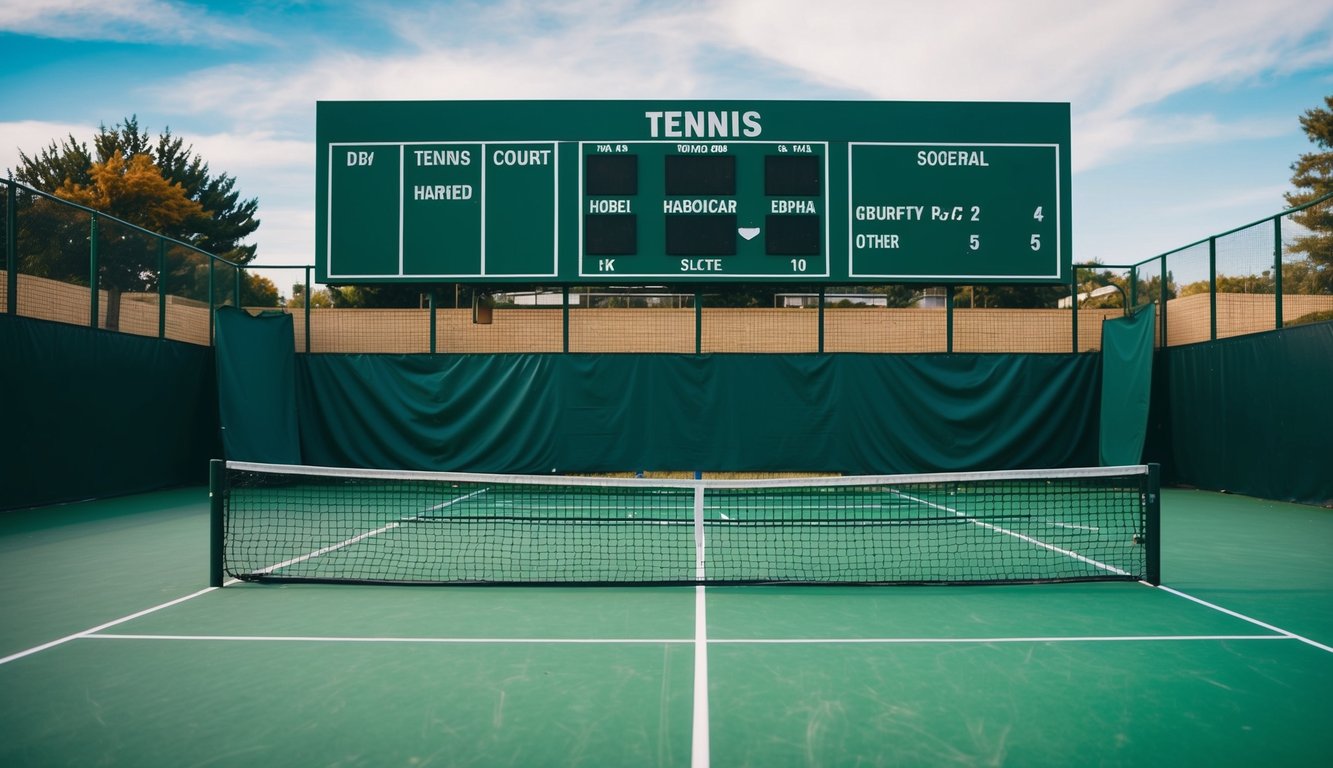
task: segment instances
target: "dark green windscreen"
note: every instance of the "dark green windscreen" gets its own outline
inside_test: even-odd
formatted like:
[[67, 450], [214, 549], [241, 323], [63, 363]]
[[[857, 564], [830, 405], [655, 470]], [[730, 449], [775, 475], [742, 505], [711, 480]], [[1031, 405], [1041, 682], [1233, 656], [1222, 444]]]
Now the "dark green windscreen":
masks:
[[1141, 462], [1148, 425], [1149, 406], [1151, 401], [1155, 320], [1154, 304], [1125, 318], [1104, 321], [1102, 328], [1102, 377], [1099, 443], [1100, 462], [1104, 466], [1134, 465]]
[[232, 460], [290, 464], [300, 463], [301, 458], [295, 399], [295, 354], [292, 316], [281, 312], [268, 312], [255, 316], [235, 307], [221, 307], [216, 314], [215, 338], [220, 422], [225, 457]]
[[216, 406], [212, 349], [173, 341], [135, 336], [0, 314], [0, 510], [140, 492], [207, 479], [207, 461], [217, 450]]
[[1322, 323], [1171, 349], [1168, 353], [1170, 430], [1172, 443], [1172, 480], [1212, 490], [1225, 490], [1266, 498], [1333, 505], [1333, 412], [1329, 399], [1333, 389], [1333, 323]]
[[1096, 461], [1096, 397], [1099, 360], [1095, 355], [662, 355], [658, 354], [576, 355], [310, 355], [298, 357], [298, 396], [304, 463], [321, 465], [527, 473], [653, 470], [891, 472], [1058, 466]]

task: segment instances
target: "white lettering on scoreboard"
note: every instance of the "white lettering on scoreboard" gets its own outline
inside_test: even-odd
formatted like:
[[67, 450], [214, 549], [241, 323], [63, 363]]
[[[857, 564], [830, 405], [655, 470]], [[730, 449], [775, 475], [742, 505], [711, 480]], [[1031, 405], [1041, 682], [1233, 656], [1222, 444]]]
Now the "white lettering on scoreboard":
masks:
[[756, 138], [762, 133], [761, 116], [758, 111], [648, 111], [643, 114], [649, 122], [649, 134], [651, 138], [728, 138], [735, 137]]

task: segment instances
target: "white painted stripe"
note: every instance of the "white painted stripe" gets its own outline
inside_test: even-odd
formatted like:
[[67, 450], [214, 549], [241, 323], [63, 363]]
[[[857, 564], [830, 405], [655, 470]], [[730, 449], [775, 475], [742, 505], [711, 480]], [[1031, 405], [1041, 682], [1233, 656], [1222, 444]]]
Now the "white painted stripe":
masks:
[[1101, 527], [1066, 523], [1055, 521], [1043, 521], [1046, 525], [1070, 529], [1086, 530], [1092, 532], [1099, 532]]
[[[342, 541], [282, 562], [252, 571], [251, 574], [269, 574], [277, 570], [300, 563], [337, 550], [372, 537], [385, 533], [398, 527], [404, 522], [420, 521], [424, 512], [416, 515], [406, 516], [371, 531], [367, 531]], [[425, 512], [437, 511], [485, 492], [489, 489], [484, 488], [479, 490], [430, 507]]]
[[[440, 510], [487, 492], [488, 488], [481, 489], [430, 507], [426, 511], [428, 512]], [[420, 514], [407, 519], [415, 520], [420, 518]]]
[[[700, 638], [533, 638], [511, 637], [420, 637], [250, 636], [158, 634], [96, 633], [88, 632], [73, 636], [69, 639], [90, 639], [201, 642], [273, 642], [423, 644], [550, 644], [597, 645], [636, 644], [659, 645], [700, 644]], [[1058, 643], [1225, 641], [1279, 640], [1299, 640], [1291, 634], [1251, 635], [1218, 634], [1210, 635], [1049, 636], [984, 637], [970, 638], [944, 637], [863, 638], [706, 638], [703, 644], [748, 645], [839, 645]], [[707, 727], [701, 730], [706, 735]]]
[[75, 639], [86, 637], [103, 630], [144, 616], [165, 608], [173, 606], [215, 590], [218, 587], [208, 587], [199, 591], [85, 630], [77, 633], [0, 658], [0, 665], [55, 647]]
[[[700, 582], [695, 588], [694, 687], [692, 741], [692, 768], [708, 768], [710, 759], [708, 676], [706, 598], [705, 586]], [[694, 487], [694, 509], [693, 513], [696, 556], [696, 581], [703, 582], [706, 577], [706, 545], [704, 523], [704, 510], [705, 490], [701, 484]]]
[[813, 645], [828, 644], [972, 644], [1114, 642], [1206, 641], [1257, 640], [1282, 640], [1295, 639], [1284, 635], [1169, 635], [1159, 636], [1148, 635], [1144, 636], [1045, 636], [1023, 637], [937, 638], [815, 638], [793, 639], [776, 638], [768, 639], [723, 639], [713, 638], [708, 642], [716, 644], [809, 644]]
[[1225, 608], [1164, 585], [1157, 585], [1157, 588], [1167, 592], [1228, 615], [1280, 634], [1290, 639], [1294, 639], [1324, 651], [1333, 653], [1333, 647], [1313, 640], [1246, 615]]
[[699, 584], [696, 588], [694, 656], [694, 689], [691, 768], [708, 768], [710, 761], [708, 670], [706, 615], [706, 602], [705, 587]]
[[641, 644], [659, 645], [692, 643], [693, 639], [645, 638], [566, 638], [426, 637], [345, 637], [323, 636], [249, 636], [97, 633], [79, 635], [86, 639], [162, 641], [243, 642], [373, 643], [399, 644], [405, 643], [432, 644], [564, 644], [587, 645]]
[[401, 526], [401, 521], [391, 523], [373, 530], [365, 532], [339, 542], [282, 562], [252, 571], [251, 574], [268, 574], [280, 569], [306, 561], [311, 559], [337, 550], [358, 542], [384, 533]]
[[1123, 576], [1131, 575], [1126, 571], [1115, 567], [1042, 541], [1006, 528], [982, 521], [974, 517], [969, 516], [953, 508], [931, 502], [894, 489], [890, 489], [892, 493], [933, 508], [949, 512], [973, 524], [1026, 542], [1066, 556], [1112, 573]]

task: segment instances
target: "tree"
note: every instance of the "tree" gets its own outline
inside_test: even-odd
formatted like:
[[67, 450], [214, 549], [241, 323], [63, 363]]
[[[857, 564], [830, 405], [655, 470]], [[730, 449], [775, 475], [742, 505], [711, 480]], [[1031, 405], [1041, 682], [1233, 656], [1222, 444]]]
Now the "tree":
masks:
[[[59, 197], [131, 222], [153, 231], [161, 231], [175, 227], [184, 221], [204, 214], [202, 206], [186, 197], [183, 188], [164, 179], [147, 154], [137, 154], [127, 160], [118, 149], [107, 160], [93, 163], [86, 174], [89, 180], [86, 185], [67, 178], [54, 192]], [[145, 291], [155, 286], [157, 280], [155, 255], [147, 243], [132, 230], [118, 228], [99, 233], [99, 282], [108, 292], [106, 328], [118, 329], [120, 294], [125, 291]]]
[[[133, 116], [111, 127], [100, 126], [91, 149], [72, 135], [29, 155], [20, 150], [15, 179], [44, 192], [61, 196], [241, 265], [253, 261], [257, 247], [241, 243], [258, 228], [257, 199], [241, 200], [233, 176], [212, 173], [206, 163], [167, 128], [154, 140]], [[33, 230], [50, 234], [30, 241], [37, 253], [35, 270], [44, 276], [82, 284], [87, 284], [87, 217], [47, 204], [33, 207]], [[156, 249], [128, 231], [109, 237], [99, 236], [101, 276], [110, 290], [156, 291], [158, 285]], [[165, 278], [169, 292], [209, 301], [207, 293], [209, 258], [188, 248], [170, 246]], [[276, 307], [277, 291], [255, 282], [259, 277], [249, 274], [242, 290], [243, 302]]]
[[205, 215], [204, 209], [198, 202], [188, 199], [181, 185], [169, 183], [146, 154], [137, 154], [127, 160], [118, 149], [106, 160], [93, 163], [88, 172], [89, 183], [83, 184], [67, 179], [53, 191], [57, 196], [131, 222], [150, 230], [160, 232], [174, 228], [187, 219]]
[[[286, 301], [286, 308], [302, 308], [306, 306], [305, 294], [306, 286], [302, 283], [294, 283], [292, 287], [292, 297]], [[329, 308], [333, 306], [329, 291], [325, 289], [312, 291], [309, 303], [311, 308]]]
[[[1292, 184], [1299, 190], [1285, 194], [1286, 203], [1294, 207], [1308, 203], [1333, 191], [1333, 95], [1325, 98], [1326, 108], [1312, 108], [1300, 118], [1300, 124], [1311, 141], [1322, 150], [1301, 155], [1292, 166]], [[1333, 203], [1325, 202], [1291, 215], [1291, 219], [1309, 230], [1310, 234], [1295, 238], [1289, 247], [1293, 251], [1308, 254], [1312, 272], [1305, 276], [1314, 293], [1333, 293]]]

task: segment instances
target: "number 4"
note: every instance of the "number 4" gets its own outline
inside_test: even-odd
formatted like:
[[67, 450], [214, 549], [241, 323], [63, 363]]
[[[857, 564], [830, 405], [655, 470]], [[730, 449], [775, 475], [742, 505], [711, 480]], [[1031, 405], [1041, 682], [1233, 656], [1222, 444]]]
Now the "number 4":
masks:
[[1040, 222], [1044, 220], [1044, 218], [1042, 206], [1038, 206], [1035, 210], [1033, 216], [1034, 219]]

